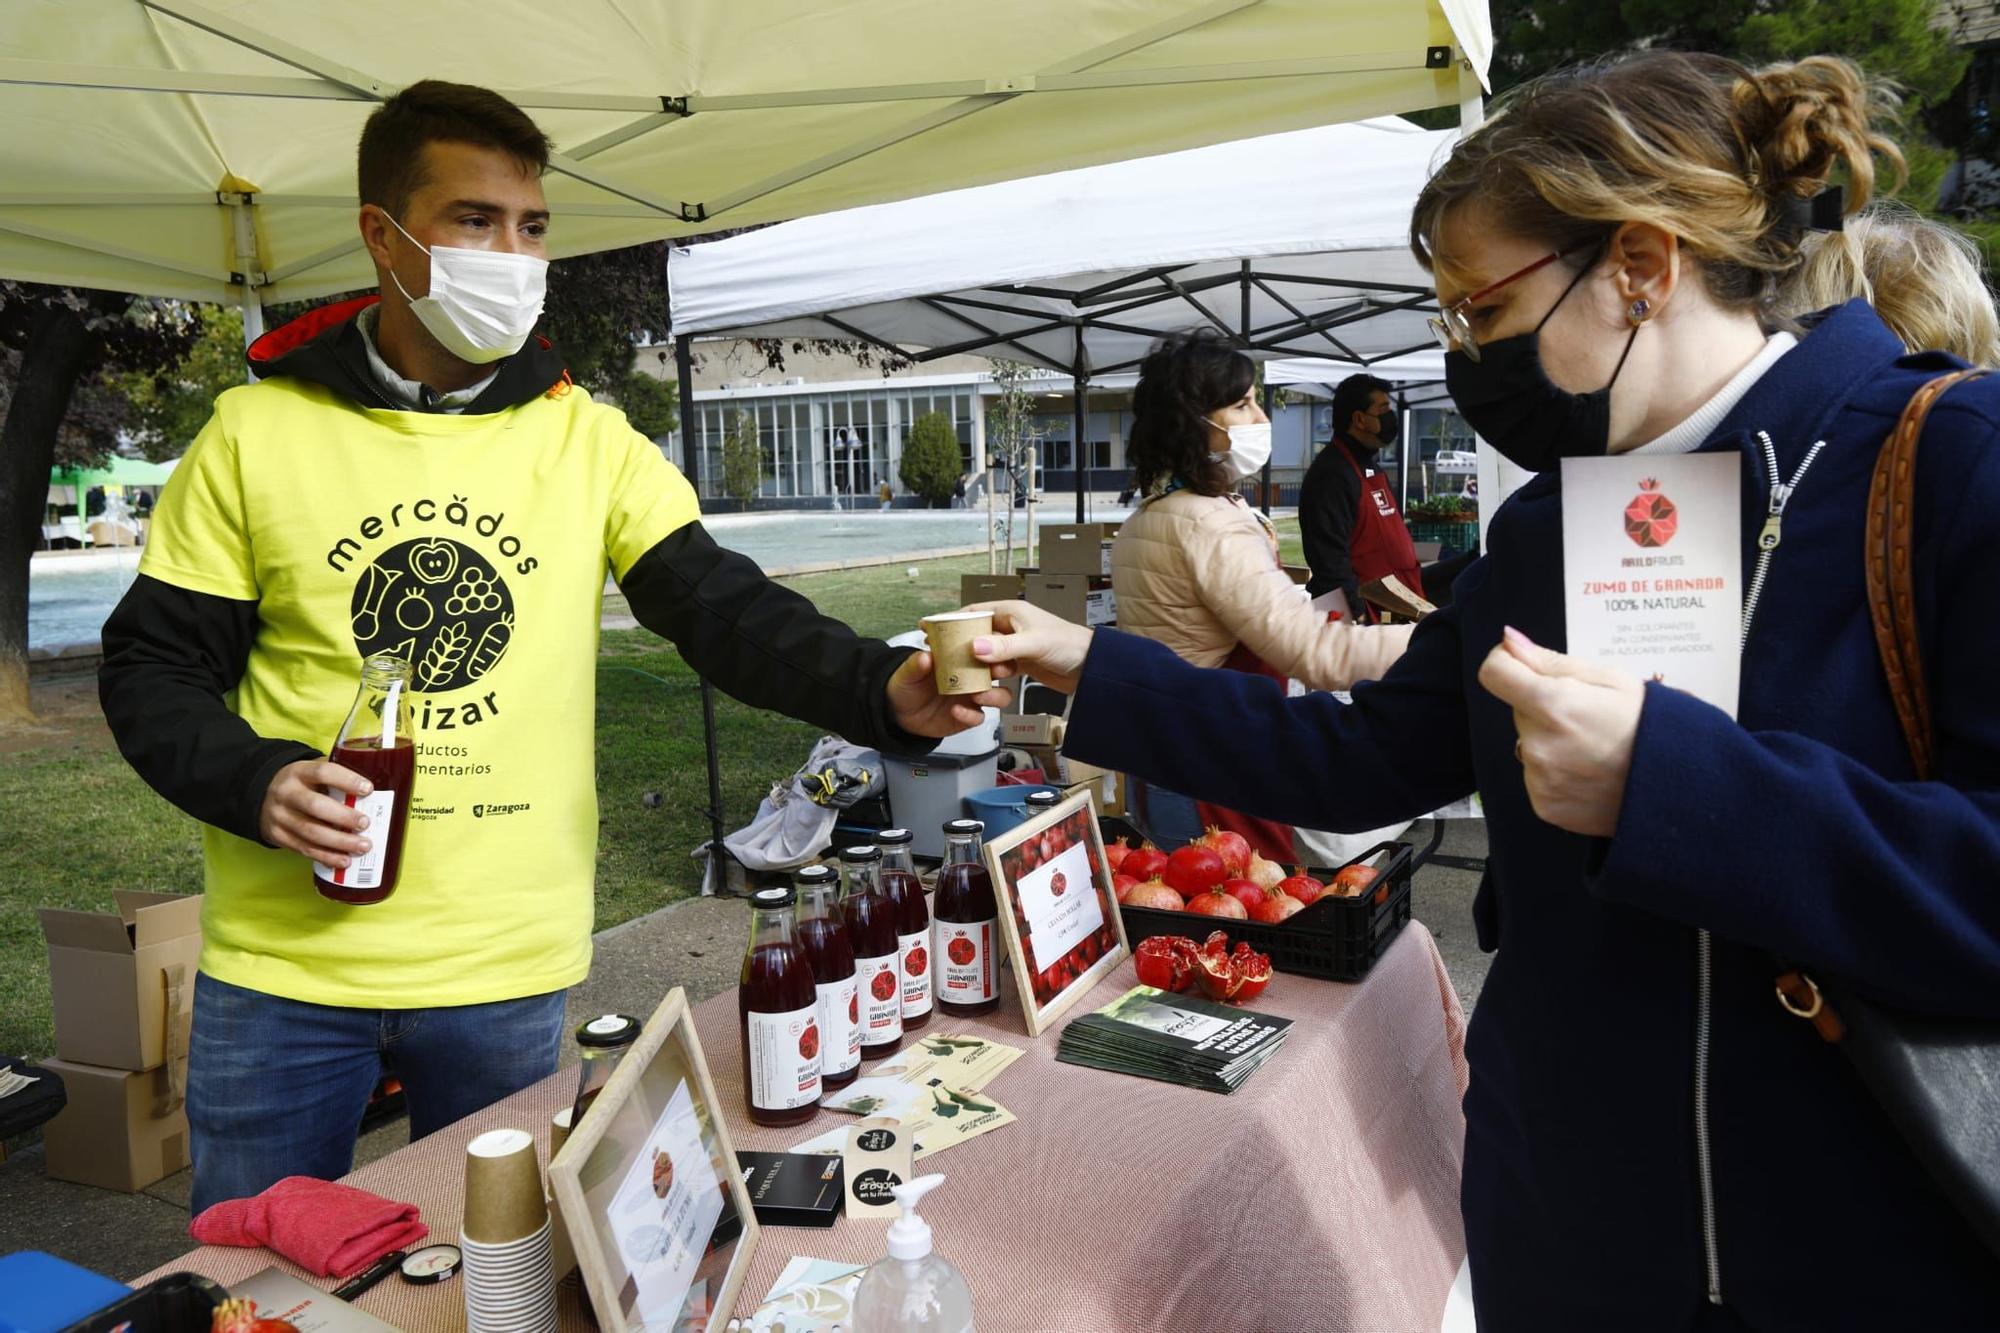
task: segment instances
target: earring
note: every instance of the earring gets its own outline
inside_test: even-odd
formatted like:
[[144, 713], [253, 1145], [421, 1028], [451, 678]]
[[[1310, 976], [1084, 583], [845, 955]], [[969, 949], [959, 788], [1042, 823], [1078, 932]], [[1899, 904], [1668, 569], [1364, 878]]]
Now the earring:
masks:
[[1646, 320], [1650, 312], [1649, 302], [1641, 298], [1633, 300], [1628, 311], [1628, 320], [1635, 328]]

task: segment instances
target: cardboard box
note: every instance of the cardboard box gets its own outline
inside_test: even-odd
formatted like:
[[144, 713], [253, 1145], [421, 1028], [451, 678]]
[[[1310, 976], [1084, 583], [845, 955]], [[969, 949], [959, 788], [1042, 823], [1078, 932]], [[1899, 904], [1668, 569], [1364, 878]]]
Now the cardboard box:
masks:
[[1112, 546], [1119, 524], [1086, 523], [1046, 525], [1039, 530], [1039, 571], [1045, 574], [1082, 574], [1109, 577], [1112, 572]]
[[1019, 573], [994, 575], [980, 574], [966, 574], [961, 576], [961, 605], [967, 605], [980, 602], [1002, 600], [1020, 600], [1022, 593], [1022, 578]]
[[1095, 792], [1099, 814], [1122, 815], [1125, 811], [1126, 787], [1123, 774], [1078, 761], [1051, 747], [1023, 747], [1032, 766], [1040, 768], [1047, 782], [1064, 788], [1067, 795], [1088, 788]]
[[192, 1012], [194, 982], [201, 946], [201, 897], [122, 891], [115, 894], [117, 914], [43, 908], [38, 913], [48, 945], [56, 1046], [59, 1058], [78, 1064], [135, 1071], [157, 1068], [171, 1057], [185, 1057]]
[[1053, 747], [1062, 744], [1066, 723], [1062, 716], [1043, 713], [1004, 714], [1001, 719], [1001, 740], [1003, 745], [1029, 747]]
[[1025, 580], [1024, 596], [1026, 601], [1074, 623], [1092, 628], [1116, 624], [1116, 600], [1109, 579], [1081, 574], [1054, 575], [1039, 573]]
[[190, 1165], [189, 1132], [183, 1100], [184, 1086], [174, 1075], [184, 1075], [184, 1064], [141, 1072], [104, 1068], [57, 1059], [42, 1062], [62, 1077], [68, 1098], [64, 1110], [44, 1127], [45, 1171], [49, 1177], [126, 1192], [135, 1192]]

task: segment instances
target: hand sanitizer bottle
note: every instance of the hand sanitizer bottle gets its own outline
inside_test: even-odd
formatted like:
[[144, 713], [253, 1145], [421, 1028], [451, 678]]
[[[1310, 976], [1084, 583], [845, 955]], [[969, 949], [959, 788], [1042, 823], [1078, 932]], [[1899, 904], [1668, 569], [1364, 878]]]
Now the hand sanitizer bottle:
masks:
[[974, 1333], [971, 1293], [958, 1268], [933, 1252], [931, 1227], [915, 1212], [924, 1195], [945, 1181], [942, 1174], [931, 1174], [891, 1188], [903, 1212], [887, 1231], [888, 1257], [871, 1266], [859, 1285], [855, 1300], [855, 1333]]

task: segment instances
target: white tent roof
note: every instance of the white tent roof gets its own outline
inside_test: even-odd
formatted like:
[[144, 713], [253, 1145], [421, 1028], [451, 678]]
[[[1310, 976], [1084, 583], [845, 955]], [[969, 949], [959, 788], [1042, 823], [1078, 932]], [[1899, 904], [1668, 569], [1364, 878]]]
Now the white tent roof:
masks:
[[730, 331], [763, 336], [860, 337], [943, 355], [1008, 338], [990, 352], [1072, 370], [1079, 331], [1093, 372], [1129, 368], [1158, 333], [1208, 322], [1241, 335], [1246, 303], [1253, 351], [1265, 357], [1334, 357], [1355, 363], [1435, 347], [1425, 326], [1432, 285], [1407, 248], [1413, 199], [1457, 131], [1425, 132], [1398, 118], [1295, 131], [820, 216], [671, 252], [669, 278], [675, 334]]
[[1258, 133], [1455, 103], [1478, 94], [1492, 40], [1484, 0], [1012, 0], [986, 5], [894, 0], [832, 5], [822, 0], [572, 0], [553, 8], [536, 0], [0, 0], [0, 276], [200, 299], [234, 300], [248, 287], [270, 300], [301, 299], [374, 284], [356, 237], [353, 156], [360, 125], [377, 101], [424, 76], [475, 82], [501, 90], [535, 116], [561, 148], [548, 188], [557, 222], [550, 247], [559, 256], [793, 217]]

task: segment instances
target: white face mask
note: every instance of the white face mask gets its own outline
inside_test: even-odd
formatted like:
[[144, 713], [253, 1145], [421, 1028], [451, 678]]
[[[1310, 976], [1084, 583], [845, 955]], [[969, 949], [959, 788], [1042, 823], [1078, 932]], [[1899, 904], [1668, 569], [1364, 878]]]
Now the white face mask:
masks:
[[1238, 424], [1227, 427], [1230, 444], [1229, 451], [1221, 453], [1211, 453], [1211, 459], [1223, 465], [1231, 481], [1239, 481], [1259, 472], [1269, 459], [1272, 451], [1272, 425], [1268, 422], [1249, 424]]
[[[430, 284], [427, 296], [413, 299], [391, 268], [391, 276], [421, 324], [452, 355], [471, 364], [488, 364], [515, 353], [525, 343], [543, 309], [548, 261], [531, 255], [441, 246], [425, 249], [430, 259]], [[392, 225], [421, 250], [425, 248], [391, 216]]]

